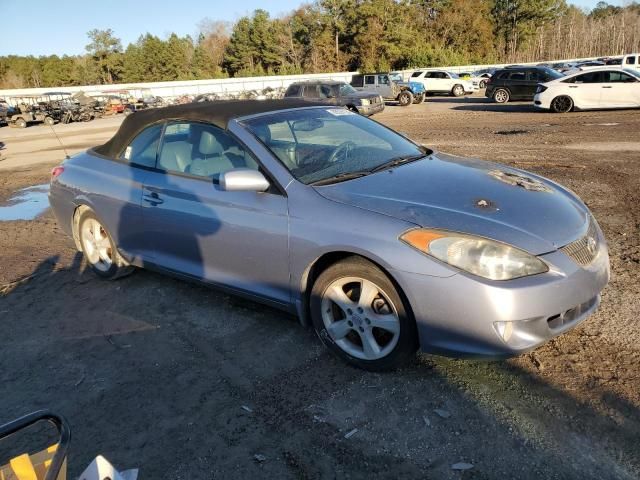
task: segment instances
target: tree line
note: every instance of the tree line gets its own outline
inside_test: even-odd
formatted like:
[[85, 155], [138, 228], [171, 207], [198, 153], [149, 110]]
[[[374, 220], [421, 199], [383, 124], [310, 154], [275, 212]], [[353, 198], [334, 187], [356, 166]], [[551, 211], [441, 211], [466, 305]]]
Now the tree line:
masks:
[[112, 30], [90, 30], [85, 55], [67, 56], [0, 56], [0, 88], [46, 87], [201, 79], [279, 74], [316, 73], [353, 70], [380, 71], [415, 67], [491, 63], [505, 63], [585, 57], [640, 51], [640, 4], [634, 1], [622, 8], [602, 2], [588, 12], [567, 4], [564, 0], [381, 0], [317, 0], [276, 19], [260, 9], [232, 24], [206, 18], [198, 23], [198, 35], [180, 37], [174, 33], [163, 39], [147, 32], [125, 48]]

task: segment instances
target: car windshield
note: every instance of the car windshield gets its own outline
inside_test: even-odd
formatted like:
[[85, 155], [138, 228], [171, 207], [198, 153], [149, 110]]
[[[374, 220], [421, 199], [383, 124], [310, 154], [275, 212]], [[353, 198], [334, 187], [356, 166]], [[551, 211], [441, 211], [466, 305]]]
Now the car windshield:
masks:
[[640, 73], [637, 71], [630, 69], [626, 69], [626, 67], [623, 71], [633, 76], [634, 78], [639, 79], [640, 79]]
[[340, 95], [343, 96], [350, 95], [358, 92], [357, 91], [357, 90], [352, 87], [351, 85], [345, 83], [345, 84], [340, 85]]
[[403, 77], [398, 73], [393, 73], [389, 74], [389, 76], [392, 81], [401, 82], [403, 81]]
[[452, 72], [448, 72], [452, 79], [453, 78], [460, 78], [458, 74]]
[[331, 183], [371, 173], [375, 170], [407, 161], [416, 160], [432, 152], [413, 143], [401, 135], [371, 120], [345, 109], [339, 108], [305, 108], [272, 113], [246, 120], [243, 123], [289, 170], [295, 178], [305, 184], [318, 183]]

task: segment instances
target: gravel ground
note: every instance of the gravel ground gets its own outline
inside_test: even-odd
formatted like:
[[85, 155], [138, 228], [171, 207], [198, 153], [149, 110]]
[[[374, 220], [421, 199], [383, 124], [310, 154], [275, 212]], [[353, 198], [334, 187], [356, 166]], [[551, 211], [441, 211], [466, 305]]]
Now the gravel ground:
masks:
[[[527, 355], [501, 362], [460, 361], [421, 354], [411, 366], [390, 374], [373, 374], [353, 369], [332, 358], [313, 335], [281, 311], [143, 270], [114, 283], [100, 281], [89, 271], [48, 210], [34, 221], [0, 222], [0, 320], [2, 324], [0, 423], [42, 407], [67, 415], [74, 432], [68, 468], [72, 479], [99, 453], [121, 468], [141, 467], [140, 479], [270, 478], [601, 479], [640, 478], [640, 218], [640, 111], [582, 112], [560, 115], [536, 112], [527, 104], [495, 105], [478, 96], [459, 99], [434, 97], [420, 106], [390, 107], [374, 118], [444, 152], [497, 161], [540, 173], [569, 187], [584, 199], [602, 226], [609, 243], [613, 276], [598, 311], [578, 328]], [[24, 130], [1, 128], [0, 138], [6, 145], [0, 152], [0, 206], [18, 189], [48, 182], [48, 171], [63, 157], [58, 142], [42, 125]], [[55, 128], [71, 152], [109, 138], [121, 119], [112, 119]]]

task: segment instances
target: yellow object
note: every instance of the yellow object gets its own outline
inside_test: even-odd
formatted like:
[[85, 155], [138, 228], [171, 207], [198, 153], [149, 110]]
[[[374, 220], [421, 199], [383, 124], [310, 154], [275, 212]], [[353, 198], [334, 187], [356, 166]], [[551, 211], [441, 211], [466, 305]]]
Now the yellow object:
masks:
[[[58, 446], [58, 444], [54, 444], [46, 449], [31, 455], [27, 454], [23, 454], [11, 459], [8, 465], [0, 466], [0, 480], [44, 480]], [[56, 480], [66, 480], [66, 461], [65, 461]]]

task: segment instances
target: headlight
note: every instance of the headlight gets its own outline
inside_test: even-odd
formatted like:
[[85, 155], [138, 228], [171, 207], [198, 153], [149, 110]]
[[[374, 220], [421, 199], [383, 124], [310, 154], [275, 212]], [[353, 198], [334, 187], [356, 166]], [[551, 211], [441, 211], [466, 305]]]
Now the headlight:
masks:
[[370, 104], [368, 103], [370, 103], [368, 99], [362, 99], [361, 101], [361, 105], [366, 106]]
[[400, 239], [409, 245], [448, 264], [475, 275], [492, 280], [507, 280], [547, 272], [548, 268], [546, 264], [538, 258], [524, 251], [500, 242], [469, 235], [439, 230], [414, 229], [404, 233]]

